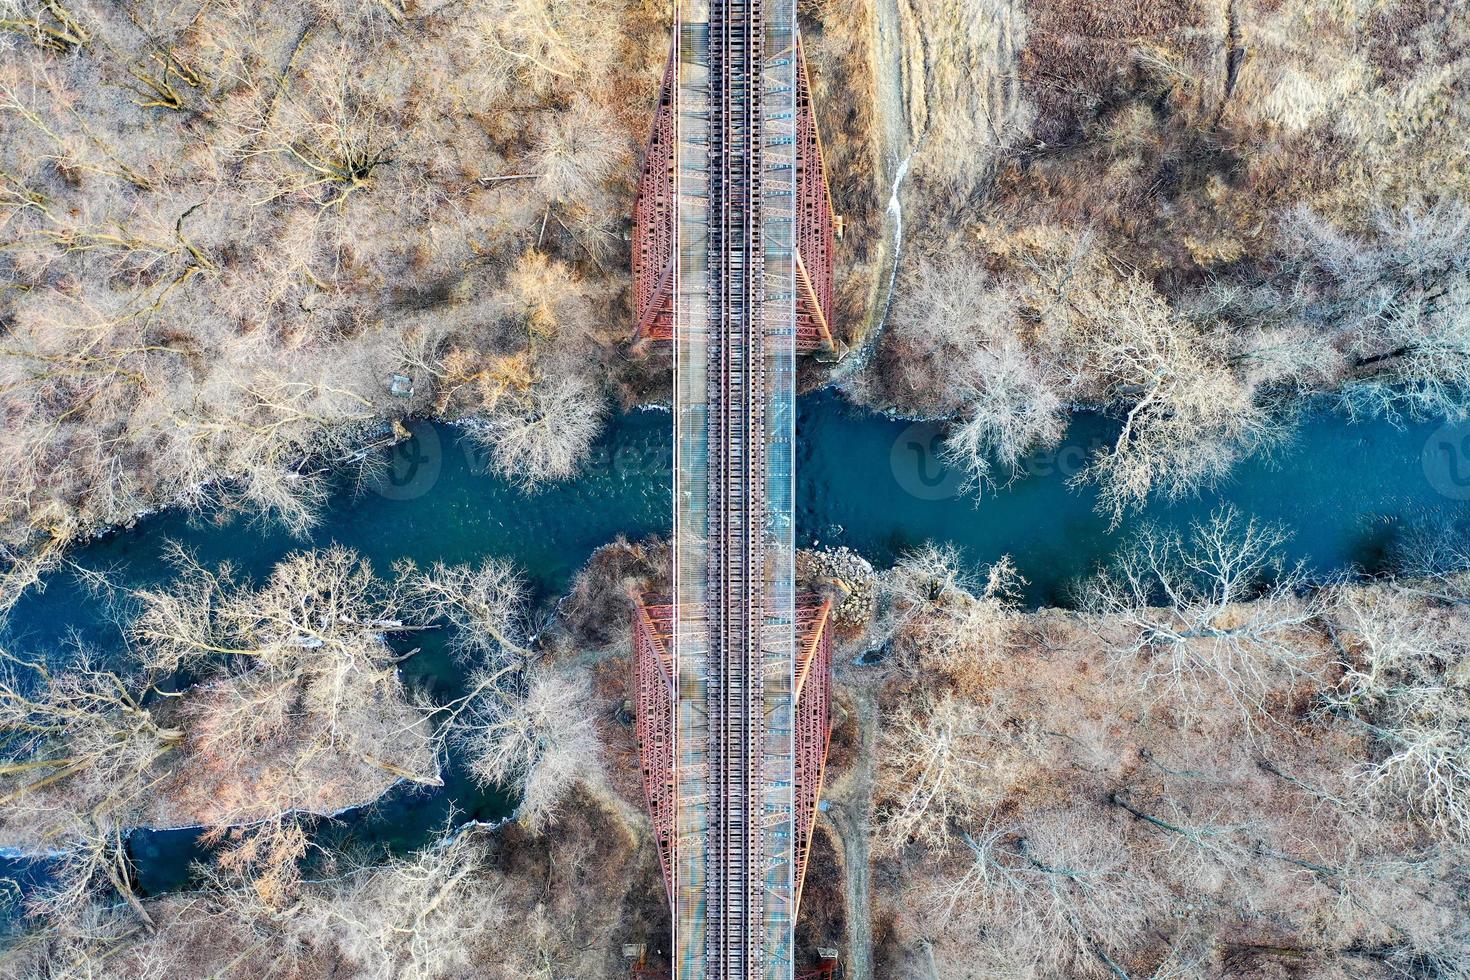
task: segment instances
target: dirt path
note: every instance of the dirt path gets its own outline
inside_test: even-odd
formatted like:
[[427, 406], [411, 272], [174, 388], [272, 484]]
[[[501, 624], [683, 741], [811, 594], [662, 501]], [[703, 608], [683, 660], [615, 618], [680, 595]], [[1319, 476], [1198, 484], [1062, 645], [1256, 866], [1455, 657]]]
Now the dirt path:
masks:
[[902, 18], [898, 6], [905, 0], [874, 0], [872, 49], [876, 100], [875, 153], [880, 195], [887, 191], [887, 202], [874, 265], [876, 272], [866, 307], [867, 313], [856, 349], [832, 371], [831, 380], [836, 381], [857, 371], [866, 363], [884, 326], [896, 277], [902, 244], [902, 211], [900, 191], [914, 149], [906, 105]]
[[854, 697], [859, 734], [857, 755], [852, 768], [824, 793], [828, 806], [826, 815], [838, 837], [842, 848], [847, 931], [847, 947], [844, 957], [844, 977], [848, 980], [873, 980], [870, 867], [871, 814], [876, 753], [877, 717], [876, 686], [864, 684], [848, 687]]

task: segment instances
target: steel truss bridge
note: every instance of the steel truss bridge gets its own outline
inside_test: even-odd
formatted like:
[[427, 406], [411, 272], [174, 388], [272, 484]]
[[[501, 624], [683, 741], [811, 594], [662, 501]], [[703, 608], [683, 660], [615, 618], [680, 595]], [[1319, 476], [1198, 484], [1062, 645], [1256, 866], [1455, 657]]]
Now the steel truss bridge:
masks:
[[834, 223], [792, 0], [678, 0], [675, 36], [638, 192], [634, 252], [638, 320], [635, 346], [673, 348], [675, 461], [672, 595], [638, 597], [635, 625], [637, 720], [644, 788], [658, 841], [674, 921], [674, 976], [680, 980], [792, 980], [794, 927], [830, 733], [830, 606], [794, 590], [793, 460], [797, 353], [836, 350], [830, 325]]

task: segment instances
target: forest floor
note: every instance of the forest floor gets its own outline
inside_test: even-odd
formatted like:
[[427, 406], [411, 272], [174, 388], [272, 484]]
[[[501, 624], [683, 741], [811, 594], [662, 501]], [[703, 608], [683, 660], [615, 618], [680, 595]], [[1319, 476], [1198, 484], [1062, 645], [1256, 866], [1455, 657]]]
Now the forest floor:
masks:
[[874, 980], [873, 961], [871, 826], [877, 753], [878, 710], [877, 703], [878, 689], [869, 678], [838, 684], [837, 689], [850, 699], [857, 728], [856, 751], [847, 768], [824, 788], [825, 810], [821, 816], [835, 831], [840, 842], [847, 930], [844, 963], [845, 975], [853, 980]]

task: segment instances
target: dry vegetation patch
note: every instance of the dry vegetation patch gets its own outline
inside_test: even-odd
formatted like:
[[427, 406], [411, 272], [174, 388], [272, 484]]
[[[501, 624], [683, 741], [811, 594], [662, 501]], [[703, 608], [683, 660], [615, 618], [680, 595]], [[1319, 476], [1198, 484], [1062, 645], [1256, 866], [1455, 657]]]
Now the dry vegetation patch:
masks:
[[932, 640], [933, 631], [978, 597], [968, 589], [939, 589], [892, 633], [874, 803], [876, 922], [890, 915], [895, 927], [879, 957], [895, 963], [891, 976], [1006, 977], [1454, 977], [1470, 962], [1466, 915], [1465, 761], [1462, 579], [1458, 577], [1308, 589], [1283, 568], [1260, 574], [1277, 542], [1224, 513], [1177, 539], [1148, 532], [1083, 591], [1094, 598], [1089, 611], [989, 616], [995, 632], [975, 650]]
[[[325, 886], [302, 879], [307, 870], [341, 872], [342, 855], [324, 850], [315, 834], [321, 819], [350, 806], [370, 804], [400, 780], [437, 789], [446, 749], [477, 783], [517, 794], [514, 833], [534, 838], [605, 805], [600, 706], [585, 667], [558, 663], [529, 639], [533, 618], [521, 579], [511, 566], [492, 560], [478, 567], [400, 565], [392, 578], [379, 578], [357, 554], [335, 547], [289, 555], [260, 584], [239, 579], [228, 566], [212, 570], [177, 554], [178, 574], [168, 585], [133, 595], [140, 611], [127, 630], [132, 649], [104, 667], [72, 656], [61, 666], [11, 659], [0, 693], [0, 748], [4, 748], [0, 825], [6, 844], [53, 856], [45, 882], [25, 894], [27, 942], [42, 943], [88, 931], [93, 920], [120, 913], [137, 927], [102, 930], [116, 940], [159, 927], [152, 910], [176, 907], [139, 899], [128, 836], [138, 827], [202, 827], [198, 908], [235, 902], [251, 929], [294, 917]], [[437, 631], [459, 667], [439, 679], [451, 693], [440, 702], [409, 686], [399, 667], [418, 652], [394, 643], [420, 631]], [[636, 825], [620, 830], [635, 848], [642, 830]], [[365, 870], [354, 881], [378, 880]]]
[[374, 980], [464, 977], [513, 978], [540, 975], [591, 977], [615, 976], [620, 966], [620, 941], [626, 934], [647, 934], [645, 894], [662, 891], [655, 858], [595, 798], [574, 799], [566, 817], [545, 836], [467, 828], [443, 843], [369, 867], [347, 868], [333, 880], [307, 883], [289, 907], [264, 906], [248, 892], [218, 891], [148, 901], [157, 930], [145, 936], [114, 914], [98, 910], [74, 928], [33, 937], [12, 952], [2, 969], [5, 976], [71, 976], [78, 964], [86, 963], [88, 976], [121, 980], [185, 980], [240, 971], [271, 980], [302, 980], [329, 975]]
[[[610, 397], [646, 389], [655, 375], [616, 356], [624, 332], [625, 226], [636, 160], [661, 62], [662, 14], [650, 5], [610, 0], [466, 4], [369, 0], [306, 4], [7, 1], [0, 11], [0, 280], [0, 406], [10, 466], [0, 483], [0, 537], [9, 552], [39, 540], [60, 542], [160, 503], [245, 503], [306, 527], [325, 488], [323, 466], [354, 454], [370, 429], [409, 413], [476, 414], [498, 470], [528, 483], [567, 475], [598, 430]], [[409, 375], [413, 398], [389, 394], [393, 373]]]
[[132, 628], [136, 665], [98, 666], [84, 659], [62, 666], [13, 661], [5, 682], [0, 726], [7, 758], [0, 822], [7, 845], [63, 854], [52, 883], [32, 903], [43, 912], [65, 917], [80, 914], [95, 892], [132, 899], [132, 871], [125, 840], [136, 827], [202, 827], [219, 874], [249, 881], [264, 901], [282, 902], [295, 891], [313, 817], [372, 801], [398, 780], [439, 785], [436, 733], [431, 707], [412, 698], [397, 670], [399, 659], [384, 634], [408, 628], [396, 615], [397, 598], [353, 553], [338, 548], [290, 556], [259, 589], [236, 581], [228, 568], [211, 572], [180, 555], [181, 576], [170, 589], [140, 594], [143, 612]]
[[[1070, 405], [1097, 405], [1122, 421], [1121, 436], [1079, 478], [1102, 487], [1104, 505], [1115, 517], [1153, 492], [1178, 493], [1213, 484], [1245, 455], [1270, 450], [1290, 428], [1304, 397], [1327, 394], [1353, 412], [1463, 417], [1467, 403], [1467, 229], [1465, 60], [1470, 49], [1470, 19], [1462, 7], [1417, 2], [1287, 4], [1197, 0], [1145, 5], [1035, 2], [936, 4], [894, 3], [903, 36], [905, 112], [916, 146], [913, 178], [903, 197], [907, 245], [889, 318], [869, 368], [847, 383], [853, 396], [877, 407], [951, 420], [950, 455], [980, 483], [1004, 482], [1026, 451], [1059, 441]], [[953, 77], [969, 78], [968, 96], [945, 94]]]

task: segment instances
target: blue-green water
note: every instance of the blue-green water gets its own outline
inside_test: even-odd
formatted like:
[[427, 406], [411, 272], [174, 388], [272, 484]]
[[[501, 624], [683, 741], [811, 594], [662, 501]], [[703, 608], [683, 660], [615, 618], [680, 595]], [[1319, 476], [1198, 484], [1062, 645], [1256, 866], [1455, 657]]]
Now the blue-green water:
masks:
[[[1096, 493], [1068, 484], [1092, 448], [1106, 444], [1116, 424], [1096, 414], [1077, 415], [1062, 446], [1027, 460], [1024, 475], [997, 491], [976, 498], [937, 458], [939, 426], [896, 421], [853, 409], [833, 393], [817, 393], [799, 402], [798, 543], [851, 547], [881, 566], [926, 539], [956, 543], [977, 567], [1009, 553], [1028, 582], [1027, 598], [1033, 605], [1065, 604], [1068, 586], [1107, 559], [1141, 520], [1183, 525], [1226, 503], [1294, 530], [1289, 554], [1321, 574], [1381, 570], [1406, 531], [1429, 524], [1460, 523], [1470, 511], [1470, 429], [1422, 425], [1398, 428], [1381, 421], [1355, 424], [1328, 412], [1306, 416], [1293, 443], [1273, 460], [1256, 459], [1239, 466], [1230, 481], [1210, 492], [1178, 502], [1154, 501], [1115, 530], [1095, 511]], [[453, 427], [418, 423], [414, 440], [396, 447], [378, 477], [341, 490], [307, 540], [293, 539], [272, 525], [237, 520], [220, 524], [175, 513], [156, 514], [74, 551], [70, 558], [84, 568], [104, 570], [121, 591], [165, 583], [172, 572], [163, 558], [165, 541], [179, 541], [207, 565], [227, 561], [256, 579], [291, 550], [336, 542], [357, 549], [385, 575], [394, 559], [474, 563], [489, 556], [514, 559], [543, 603], [562, 593], [593, 551], [620, 535], [633, 539], [669, 532], [671, 461], [670, 418], [665, 411], [640, 411], [614, 418], [578, 478], [531, 494], [487, 473], [483, 458]], [[452, 807], [459, 819], [496, 819], [508, 810], [505, 796], [477, 789], [452, 764], [442, 791], [397, 790], [374, 807], [322, 828], [323, 842], [364, 851], [411, 846], [444, 827]], [[128, 609], [84, 592], [73, 573], [62, 569], [17, 604], [1, 638], [12, 652], [45, 653], [77, 641], [105, 649], [117, 647]], [[185, 879], [187, 858], [195, 854], [192, 831], [139, 832], [131, 842], [145, 891], [175, 887]], [[452, 696], [462, 678], [431, 648], [405, 665], [409, 680]]]
[[1228, 480], [1205, 492], [1176, 501], [1154, 500], [1110, 531], [1108, 516], [1097, 513], [1097, 489], [1070, 483], [1092, 451], [1111, 444], [1118, 423], [1094, 412], [1075, 415], [1060, 447], [1028, 457], [1017, 480], [982, 495], [963, 492], [961, 475], [944, 467], [937, 454], [943, 428], [933, 423], [904, 423], [853, 410], [828, 394], [808, 400], [801, 415], [797, 531], [803, 544], [847, 545], [882, 567], [906, 549], [930, 540], [956, 543], [977, 566], [1009, 553], [1028, 582], [1025, 599], [1034, 606], [1067, 605], [1070, 586], [1107, 560], [1135, 528], [1145, 522], [1183, 527], [1225, 504], [1291, 531], [1286, 557], [1324, 576], [1350, 570], [1383, 572], [1408, 532], [1461, 523], [1470, 513], [1470, 425], [1413, 424], [1400, 427], [1381, 420], [1354, 423], [1328, 410], [1305, 415], [1288, 444], [1269, 457], [1251, 459], [1237, 466]]

